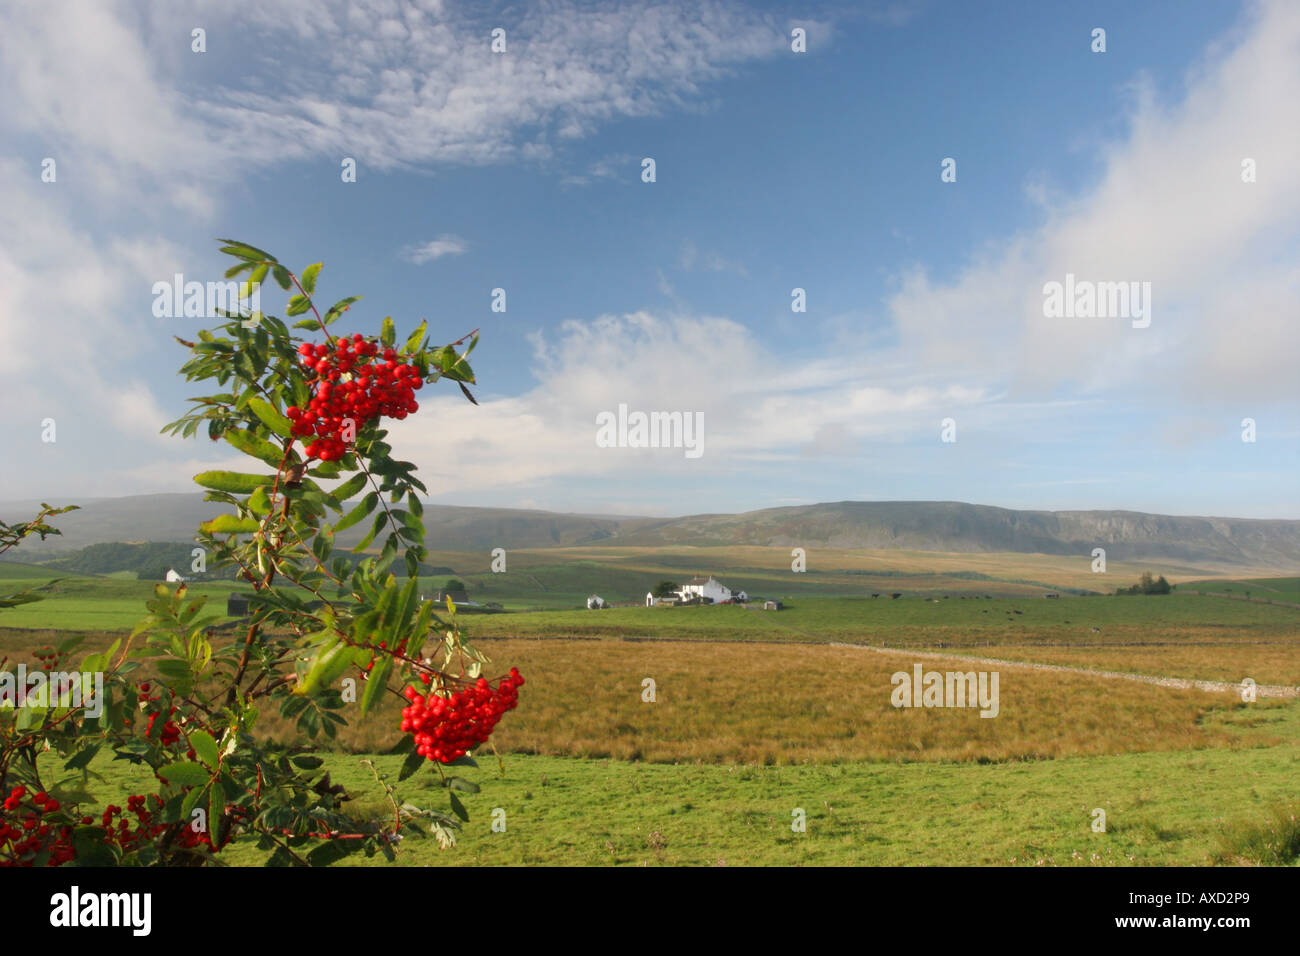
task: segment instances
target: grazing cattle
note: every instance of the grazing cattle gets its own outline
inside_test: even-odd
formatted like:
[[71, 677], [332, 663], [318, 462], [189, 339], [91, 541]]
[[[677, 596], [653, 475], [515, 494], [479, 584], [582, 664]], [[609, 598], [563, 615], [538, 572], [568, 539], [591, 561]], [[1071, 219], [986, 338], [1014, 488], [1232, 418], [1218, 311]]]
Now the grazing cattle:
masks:
[[1023, 612], [1020, 610], [1014, 610], [1013, 613], [1017, 615], [1021, 615]]
[[874, 598], [878, 598], [880, 596], [879, 593], [872, 593], [871, 596], [874, 600]]
[[1098, 627], [1094, 626], [1089, 629], [1094, 633], [1098, 633], [1102, 630]]
[[892, 599], [896, 599], [900, 597], [901, 597], [901, 592], [895, 592], [890, 595]]

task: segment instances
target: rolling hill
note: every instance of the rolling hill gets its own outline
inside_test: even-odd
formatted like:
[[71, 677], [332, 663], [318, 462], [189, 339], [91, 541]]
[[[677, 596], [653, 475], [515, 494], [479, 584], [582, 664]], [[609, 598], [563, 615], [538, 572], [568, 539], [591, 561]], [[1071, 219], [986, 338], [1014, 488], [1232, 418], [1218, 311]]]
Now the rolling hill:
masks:
[[[544, 548], [589, 545], [639, 547], [736, 545], [972, 553], [1032, 553], [1088, 556], [1094, 547], [1104, 547], [1111, 560], [1162, 560], [1208, 565], [1300, 570], [1300, 521], [1173, 516], [1124, 511], [1023, 511], [955, 502], [863, 502], [848, 501], [745, 512], [665, 518], [583, 515], [524, 510], [426, 505], [427, 544], [431, 550], [488, 551], [494, 548]], [[42, 560], [104, 542], [190, 542], [195, 526], [220, 510], [197, 494], [166, 494], [83, 500], [81, 510], [57, 517], [62, 536], [26, 543], [11, 555], [18, 560]], [[0, 503], [0, 519], [13, 522], [34, 513], [33, 502]], [[360, 526], [341, 536], [342, 543], [360, 538]]]

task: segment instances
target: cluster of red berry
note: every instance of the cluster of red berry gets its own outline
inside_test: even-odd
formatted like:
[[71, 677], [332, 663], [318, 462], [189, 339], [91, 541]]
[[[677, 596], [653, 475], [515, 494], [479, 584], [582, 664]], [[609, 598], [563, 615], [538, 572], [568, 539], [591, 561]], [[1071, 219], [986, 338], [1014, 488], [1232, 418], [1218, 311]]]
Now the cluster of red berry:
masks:
[[[107, 806], [101, 817], [101, 824], [107, 832], [109, 840], [116, 843], [125, 853], [134, 850], [158, 837], [172, 825], [155, 821], [155, 814], [164, 806], [159, 794], [150, 794], [147, 801], [145, 795], [130, 795], [127, 800], [127, 811], [135, 817], [134, 826], [125, 816], [121, 807], [114, 805]], [[205, 844], [211, 847], [211, 841], [207, 829], [197, 832], [188, 824], [177, 828], [171, 843], [176, 846], [190, 848]], [[86, 817], [81, 821], [85, 824], [93, 823], [92, 818]], [[148, 801], [153, 801], [153, 810], [149, 809]]]
[[45, 668], [50, 671], [56, 670], [62, 662], [63, 656], [51, 646], [47, 645], [34, 652], [34, 656], [41, 664]]
[[485, 678], [479, 678], [472, 687], [445, 698], [433, 693], [424, 698], [414, 687], [407, 687], [404, 694], [410, 704], [402, 710], [401, 731], [413, 733], [418, 755], [447, 764], [464, 755], [467, 751], [486, 741], [503, 714], [517, 706], [518, 689], [525, 681], [516, 668], [511, 668], [508, 676], [500, 680], [495, 690]]
[[[148, 737], [154, 737], [165, 747], [173, 746], [180, 738], [181, 733], [177, 724], [170, 719], [177, 711], [177, 706], [171, 706], [159, 733], [156, 737], [153, 732], [155, 724], [162, 711], [158, 710], [149, 715], [144, 735]], [[161, 696], [149, 696], [150, 687], [149, 683], [142, 683], [137, 698], [139, 702], [147, 702], [152, 703], [161, 700]]]
[[[0, 866], [31, 867], [43, 856], [47, 866], [58, 866], [75, 860], [77, 856], [72, 837], [72, 826], [47, 822], [48, 815], [61, 809], [60, 803], [42, 791], [32, 794], [28, 800], [28, 788], [20, 785], [13, 788], [3, 804], [5, 813], [0, 815]], [[127, 798], [127, 811], [136, 818], [132, 822], [123, 813], [123, 807], [108, 805], [100, 818], [105, 842], [115, 845], [124, 853], [136, 850], [171, 828], [176, 829], [171, 841], [173, 846], [189, 848], [213, 844], [207, 831], [196, 832], [191, 826], [157, 822], [155, 816], [164, 804], [159, 794], [151, 794], [152, 810], [144, 795], [132, 795]], [[80, 822], [84, 827], [96, 823], [92, 816], [82, 816]]]
[[33, 793], [28, 801], [28, 789], [19, 784], [13, 788], [3, 803], [5, 813], [0, 815], [0, 866], [30, 866], [43, 851], [48, 851], [48, 865], [56, 866], [74, 859], [76, 855], [71, 840], [72, 831], [70, 826], [47, 823], [45, 815], [60, 810], [60, 803], [43, 792]]
[[302, 364], [315, 373], [315, 391], [306, 410], [290, 405], [285, 414], [293, 422], [292, 434], [301, 438], [315, 437], [306, 448], [306, 456], [324, 461], [338, 460], [346, 453], [347, 445], [342, 436], [348, 422], [352, 423], [354, 435], [367, 421], [382, 415], [402, 419], [419, 409], [413, 393], [424, 385], [418, 370], [413, 364], [400, 363], [396, 351], [389, 348], [380, 353], [377, 345], [356, 334], [351, 337], [341, 337], [329, 344], [312, 345], [304, 342], [299, 348]]

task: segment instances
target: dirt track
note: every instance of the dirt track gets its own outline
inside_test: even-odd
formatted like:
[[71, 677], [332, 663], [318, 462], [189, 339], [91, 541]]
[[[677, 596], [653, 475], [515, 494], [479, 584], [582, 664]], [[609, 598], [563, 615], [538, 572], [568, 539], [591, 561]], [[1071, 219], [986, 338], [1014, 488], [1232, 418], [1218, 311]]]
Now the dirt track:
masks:
[[[950, 653], [835, 642], [830, 642], [830, 646], [856, 649], [891, 655], [933, 659], [957, 660], [1002, 668], [1016, 668], [1071, 673], [1113, 679], [1124, 679], [1179, 689], [1192, 689], [1239, 694], [1242, 688], [1240, 684], [1145, 675], [1125, 672], [1103, 671], [1071, 666], [986, 658]], [[1256, 698], [1300, 698], [1300, 688], [1281, 685], [1255, 685]]]

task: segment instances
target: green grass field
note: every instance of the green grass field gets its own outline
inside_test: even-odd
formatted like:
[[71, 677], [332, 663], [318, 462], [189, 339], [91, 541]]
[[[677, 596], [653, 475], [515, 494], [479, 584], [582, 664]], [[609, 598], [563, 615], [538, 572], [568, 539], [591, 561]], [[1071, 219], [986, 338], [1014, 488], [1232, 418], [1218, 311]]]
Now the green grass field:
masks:
[[1028, 598], [983, 600], [904, 598], [796, 598], [782, 611], [770, 612], [726, 605], [676, 608], [616, 608], [599, 611], [530, 612], [467, 618], [470, 633], [483, 636], [586, 636], [782, 640], [830, 640], [891, 645], [963, 645], [981, 643], [1072, 643], [1186, 641], [1210, 637], [1217, 641], [1249, 641], [1269, 637], [1300, 638], [1300, 614], [1295, 609], [1220, 600], [1210, 597], [1174, 594], [1164, 596]]
[[[33, 588], [49, 581], [53, 583], [39, 589], [44, 600], [5, 610], [2, 622], [4, 627], [82, 631], [98, 631], [129, 630], [148, 614], [144, 604], [153, 597], [153, 590], [158, 582], [132, 580], [114, 576], [52, 575], [47, 570], [42, 578], [0, 579], [0, 594]], [[224, 614], [227, 596], [231, 591], [248, 590], [248, 586], [231, 582], [190, 585], [191, 592], [209, 597], [209, 607]], [[0, 573], [9, 573], [8, 565], [0, 565]]]
[[[892, 601], [886, 592], [879, 598], [794, 595], [784, 611], [766, 612], [729, 605], [680, 608], [613, 608], [602, 611], [572, 610], [572, 601], [560, 609], [465, 617], [470, 634], [485, 636], [591, 636], [782, 640], [835, 640], [884, 644], [1069, 643], [1176, 641], [1211, 638], [1225, 641], [1252, 640], [1265, 635], [1300, 636], [1300, 615], [1296, 609], [1179, 593], [1163, 596], [1041, 598], [1037, 596], [978, 598], [925, 598], [913, 593]], [[50, 585], [43, 601], [6, 610], [3, 625], [14, 628], [91, 631], [130, 629], [140, 620], [155, 583], [114, 578], [72, 576]], [[190, 585], [191, 592], [208, 596], [212, 609], [224, 612], [227, 594], [246, 585], [222, 582]], [[40, 578], [0, 579], [0, 594], [40, 585]], [[442, 579], [421, 579], [431, 595]], [[474, 590], [472, 597], [485, 601], [491, 598]]]
[[[963, 865], [1196, 866], [1213, 864], [1226, 831], [1266, 820], [1273, 809], [1295, 799], [1294, 781], [1300, 772], [1300, 745], [1273, 748], [1125, 755], [982, 765], [864, 763], [767, 767], [653, 764], [510, 755], [502, 779], [491, 760], [473, 775], [483, 792], [466, 799], [471, 818], [454, 850], [441, 851], [432, 840], [404, 840], [398, 860], [402, 865], [740, 865]], [[370, 759], [395, 782], [400, 759], [336, 755], [326, 762], [333, 779], [355, 795], [356, 813], [383, 813], [383, 797], [363, 759]], [[99, 760], [91, 768], [103, 776], [102, 794], [141, 792], [152, 782], [149, 773]], [[398, 785], [400, 796], [417, 804], [440, 807], [445, 796], [426, 772]], [[253, 847], [224, 851], [231, 865], [260, 865], [265, 857]], [[491, 832], [490, 821], [494, 808], [505, 810], [506, 832]], [[1106, 811], [1106, 833], [1092, 832], [1093, 810]], [[806, 833], [792, 832], [793, 812], [806, 813]], [[374, 863], [358, 856], [351, 864]]]
[[[842, 573], [806, 578], [779, 569], [780, 548], [762, 555], [742, 554], [761, 586], [701, 562], [723, 580], [762, 594], [762, 581], [799, 584], [765, 591], [790, 603], [778, 613], [736, 607], [572, 609], [586, 594], [658, 581], [682, 555], [629, 554], [605, 568], [589, 554], [513, 556], [510, 575], [472, 575], [447, 558], [478, 600], [531, 609], [462, 618], [468, 634], [503, 669], [515, 663], [530, 677], [519, 710], [508, 716], [494, 737], [505, 756], [504, 780], [489, 757], [472, 776], [484, 790], [468, 800], [472, 819], [457, 850], [443, 852], [431, 841], [406, 841], [401, 861], [408, 865], [1193, 865], [1297, 861], [1288, 837], [1248, 831], [1295, 812], [1300, 755], [1300, 699], [1243, 704], [1230, 695], [1170, 689], [1076, 673], [1004, 672], [1000, 718], [981, 721], [973, 711], [896, 711], [888, 705], [888, 675], [915, 649], [1165, 676], [1300, 684], [1300, 609], [1188, 592], [1296, 599], [1299, 578], [1197, 581], [1168, 596], [1041, 596], [1071, 578], [1054, 564], [946, 564], [939, 575], [905, 559], [873, 576]], [[62, 575], [42, 602], [0, 612], [0, 651], [14, 661], [66, 631], [89, 631], [83, 653], [100, 647], [141, 620], [154, 583], [113, 576]], [[395, 780], [399, 758], [367, 757], [393, 743], [398, 703], [388, 703], [342, 738], [326, 759], [334, 780], [349, 787], [359, 816], [382, 811], [381, 792], [362, 760], [373, 759]], [[91, 789], [102, 804], [148, 788], [152, 777], [120, 762], [95, 761]], [[404, 799], [441, 806], [442, 793], [426, 770], [398, 787]], [[40, 585], [51, 575], [4, 563], [0, 594]], [[192, 585], [222, 611], [231, 582]], [[638, 697], [646, 674], [659, 682], [661, 698], [652, 711]], [[230, 864], [262, 863], [256, 849], [237, 847], [223, 855]], [[803, 644], [829, 641], [891, 647], [890, 654]], [[283, 739], [297, 733], [276, 715], [267, 715], [262, 730]], [[507, 832], [490, 832], [491, 810], [506, 811]], [[791, 832], [795, 809], [806, 812], [807, 833]], [[1092, 812], [1106, 811], [1107, 832], [1092, 832]], [[1105, 590], [1131, 581], [1112, 573]]]
[[1270, 600], [1300, 603], [1300, 576], [1290, 578], [1264, 578], [1233, 580], [1200, 580], [1186, 582], [1185, 589], [1220, 594], [1230, 594], [1243, 597], [1247, 594], [1253, 599]]

